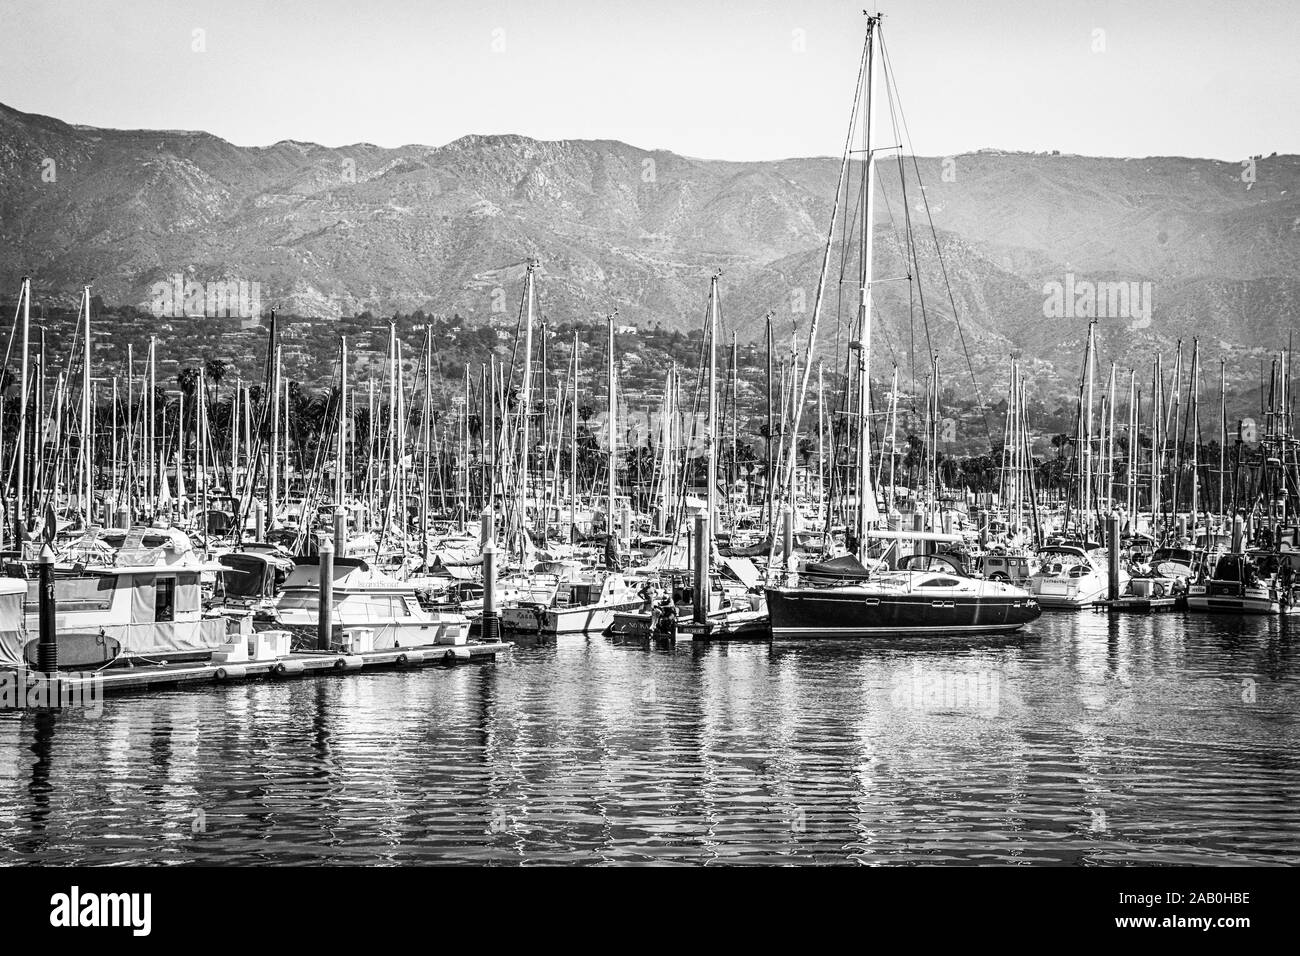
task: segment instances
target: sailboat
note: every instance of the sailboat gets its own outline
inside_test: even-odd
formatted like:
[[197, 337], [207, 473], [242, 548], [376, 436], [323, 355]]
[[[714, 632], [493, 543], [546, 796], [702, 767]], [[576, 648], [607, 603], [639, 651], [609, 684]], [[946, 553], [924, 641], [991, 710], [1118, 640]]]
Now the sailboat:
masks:
[[[865, 168], [857, 215], [863, 229], [860, 272], [859, 340], [852, 345], [857, 354], [857, 490], [856, 557], [862, 573], [829, 584], [783, 583], [768, 585], [766, 592], [772, 636], [829, 639], [958, 634], [1015, 631], [1042, 614], [1038, 604], [1028, 593], [1010, 584], [968, 577], [955, 567], [925, 561], [896, 570], [869, 571], [865, 563], [871, 538], [904, 537], [931, 541], [947, 540], [947, 536], [923, 532], [884, 532], [874, 529], [881, 516], [871, 479], [869, 389], [872, 312], [872, 259], [875, 183], [873, 125], [877, 76], [883, 54], [880, 42], [881, 17], [869, 15], [860, 73], [861, 87], [856, 91], [808, 338], [808, 354], [791, 434], [796, 438], [813, 358], [813, 350], [842, 195], [853, 150], [854, 133], [860, 105], [865, 104], [864, 141]], [[787, 498], [793, 501], [794, 437], [786, 461], [785, 483]]]

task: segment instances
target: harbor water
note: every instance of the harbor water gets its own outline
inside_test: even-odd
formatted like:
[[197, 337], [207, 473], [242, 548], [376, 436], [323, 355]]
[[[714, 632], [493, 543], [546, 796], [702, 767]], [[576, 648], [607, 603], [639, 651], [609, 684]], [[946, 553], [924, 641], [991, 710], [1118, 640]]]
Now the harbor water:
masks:
[[1300, 860], [1300, 684], [1295, 650], [1300, 627], [1279, 618], [1232, 619], [1180, 614], [1128, 616], [1048, 614], [1011, 640], [645, 645], [592, 635], [518, 647], [495, 664], [212, 687], [108, 698], [101, 714], [0, 711], [0, 862], [53, 864], [750, 864], [1292, 864]]

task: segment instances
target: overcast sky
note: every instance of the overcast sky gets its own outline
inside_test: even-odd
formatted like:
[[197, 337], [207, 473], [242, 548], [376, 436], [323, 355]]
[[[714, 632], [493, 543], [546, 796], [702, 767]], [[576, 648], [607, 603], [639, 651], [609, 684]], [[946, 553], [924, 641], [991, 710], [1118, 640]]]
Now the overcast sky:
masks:
[[[204, 129], [241, 145], [266, 145], [286, 138], [323, 143], [442, 144], [466, 134], [514, 132], [545, 139], [605, 138], [707, 158], [756, 159], [839, 153], [865, 21], [860, 0], [212, 0], [0, 0], [0, 103], [77, 123], [118, 128]], [[891, 0], [884, 6], [886, 35], [914, 145], [922, 155], [948, 155], [985, 147], [1121, 156], [1184, 155], [1235, 160], [1254, 153], [1300, 153], [1300, 0]]]

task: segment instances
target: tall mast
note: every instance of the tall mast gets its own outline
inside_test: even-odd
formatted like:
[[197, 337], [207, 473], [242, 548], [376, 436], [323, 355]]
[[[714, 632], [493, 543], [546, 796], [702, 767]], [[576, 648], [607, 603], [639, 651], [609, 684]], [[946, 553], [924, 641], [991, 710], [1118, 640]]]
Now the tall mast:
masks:
[[1107, 389], [1107, 416], [1106, 431], [1107, 443], [1106, 452], [1105, 483], [1103, 494], [1107, 511], [1113, 510], [1114, 437], [1116, 372], [1116, 364], [1112, 360]]
[[875, 205], [874, 138], [877, 61], [876, 53], [875, 30], [879, 23], [879, 16], [868, 17], [865, 119], [863, 135], [865, 166], [862, 193], [863, 210], [860, 226], [862, 234], [859, 323], [857, 399], [858, 420], [857, 523], [858, 559], [866, 559], [868, 548], [867, 534], [869, 526], [878, 516], [870, 480], [870, 433], [869, 384], [873, 311], [872, 280]]
[[617, 455], [617, 402], [615, 390], [616, 384], [614, 358], [614, 320], [618, 310], [614, 311], [607, 318], [608, 363], [607, 374], [608, 399], [609, 453], [608, 482], [607, 530], [612, 536], [615, 532], [616, 469]]
[[[817, 513], [819, 517], [823, 514], [826, 502], [825, 436], [824, 431], [824, 424], [825, 414], [823, 364], [818, 362], [818, 394], [817, 398], [818, 418], [817, 430], [818, 460], [818, 496]], [[826, 543], [823, 535], [823, 549]]]
[[577, 453], [578, 397], [579, 353], [578, 333], [575, 328], [573, 339], [571, 388], [570, 416], [571, 432], [570, 457], [570, 485], [568, 497], [570, 514], [568, 541], [573, 544], [576, 540], [576, 513], [579, 499]]
[[30, 354], [30, 278], [24, 277], [22, 281], [22, 353], [20, 357], [20, 401], [17, 458], [16, 531], [15, 548], [20, 551], [25, 538], [27, 512], [26, 489], [26, 447], [28, 404], [28, 358]]
[[156, 377], [156, 336], [150, 335], [148, 363], [147, 424], [148, 428], [148, 439], [146, 459], [146, 469], [149, 507], [151, 514], [155, 513], [157, 504], [155, 492], [159, 491], [155, 484], [155, 460], [157, 456], [156, 441], [156, 396], [157, 392]]
[[1086, 369], [1086, 403], [1084, 415], [1084, 457], [1083, 490], [1081, 502], [1080, 528], [1085, 537], [1093, 515], [1092, 460], [1093, 425], [1092, 420], [1093, 412], [1095, 348], [1095, 318], [1089, 321], [1085, 361]]
[[347, 397], [347, 376], [348, 358], [346, 336], [340, 336], [340, 379], [338, 409], [338, 421], [336, 490], [335, 494], [337, 507], [343, 507], [346, 494], [347, 470], [347, 434], [348, 422]]
[[385, 535], [394, 515], [397, 469], [397, 452], [399, 420], [398, 415], [398, 365], [395, 320], [390, 320], [388, 352], [389, 358], [388, 381], [388, 433], [387, 450], [388, 472], [385, 485], [386, 491], [386, 501], [383, 527]]
[[1198, 479], [1199, 459], [1199, 388], [1200, 366], [1198, 338], [1194, 337], [1191, 378], [1190, 382], [1191, 398], [1191, 428], [1192, 432], [1191, 455], [1191, 484], [1189, 533], [1194, 543], [1199, 501], [1199, 483]]
[[534, 312], [534, 263], [530, 261], [525, 278], [525, 315], [523, 368], [520, 399], [521, 431], [521, 468], [519, 518], [523, 536], [521, 543], [522, 553], [526, 554], [528, 545], [527, 536], [527, 520], [530, 438], [532, 363], [532, 339]]
[[466, 362], [464, 368], [463, 448], [463, 468], [464, 472], [463, 495], [461, 506], [461, 528], [462, 532], [466, 530], [470, 521], [471, 455], [470, 414], [471, 401], [470, 364]]
[[425, 371], [422, 413], [422, 462], [420, 503], [421, 554], [424, 567], [424, 573], [428, 573], [428, 554], [429, 524], [428, 520], [430, 475], [429, 468], [431, 433], [431, 393], [432, 332], [433, 326], [431, 321], [426, 327], [424, 365]]
[[766, 463], [765, 477], [766, 487], [766, 525], [775, 540], [774, 513], [775, 474], [773, 455], [774, 425], [773, 392], [773, 347], [772, 313], [770, 310], [765, 317], [766, 327], [766, 364], [767, 410]]
[[719, 273], [715, 273], [711, 280], [710, 286], [708, 327], [706, 331], [708, 379], [707, 416], [705, 441], [706, 461], [706, 510], [710, 537], [717, 531], [717, 504], [716, 500], [718, 435], [716, 383], [717, 369], [718, 285]]
[[1137, 493], [1138, 413], [1136, 403], [1136, 370], [1131, 368], [1128, 401], [1128, 445], [1126, 495], [1126, 509], [1132, 530], [1136, 532]]
[[279, 490], [279, 456], [280, 406], [281, 402], [280, 389], [281, 348], [278, 343], [274, 345], [271, 382], [269, 389], [272, 402], [271, 417], [271, 441], [268, 495], [268, 504], [266, 514], [266, 527], [268, 531], [273, 528], [278, 508]]
[[728, 510], [731, 515], [731, 527], [735, 528], [735, 516], [730, 506], [738, 475], [737, 451], [738, 447], [738, 410], [737, 406], [738, 386], [738, 356], [737, 333], [733, 330], [731, 357], [730, 403], [731, 407], [730, 438], [730, 464], [727, 476], [727, 502]]
[[[242, 396], [242, 379], [237, 377], [232, 400], [231, 415], [231, 459], [230, 486], [229, 491], [231, 496], [238, 498], [237, 477], [239, 458], [239, 445], [241, 432]], [[128, 439], [131, 434], [130, 426], [128, 422]], [[130, 409], [130, 400], [128, 395], [128, 413]], [[128, 388], [131, 381], [128, 375]]]
[[82, 393], [82, 424], [81, 455], [84, 461], [85, 525], [88, 528], [93, 518], [93, 474], [91, 458], [91, 438], [93, 431], [91, 397], [91, 315], [89, 286], [83, 288], [82, 306], [85, 316]]
[[1227, 437], [1226, 420], [1226, 360], [1221, 357], [1220, 390], [1220, 420], [1218, 480], [1218, 514], [1223, 518], [1225, 505], [1224, 486], [1226, 477], [1225, 462], [1225, 450]]
[[1154, 367], [1152, 401], [1152, 446], [1151, 469], [1151, 532], [1153, 540], [1158, 543], [1158, 518], [1161, 508], [1163, 456], [1163, 441], [1164, 437], [1162, 425], [1163, 403], [1163, 377], [1161, 355], [1157, 353]]

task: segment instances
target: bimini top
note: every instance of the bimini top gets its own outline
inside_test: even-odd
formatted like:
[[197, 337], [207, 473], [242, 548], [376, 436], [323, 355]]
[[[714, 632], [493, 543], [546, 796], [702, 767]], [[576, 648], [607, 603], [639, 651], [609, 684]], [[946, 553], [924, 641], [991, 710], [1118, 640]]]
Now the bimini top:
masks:
[[1068, 555], [1078, 557], [1087, 557], [1087, 553], [1083, 548], [1072, 545], [1051, 545], [1040, 547], [1037, 551], [1038, 554], [1055, 554]]

